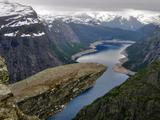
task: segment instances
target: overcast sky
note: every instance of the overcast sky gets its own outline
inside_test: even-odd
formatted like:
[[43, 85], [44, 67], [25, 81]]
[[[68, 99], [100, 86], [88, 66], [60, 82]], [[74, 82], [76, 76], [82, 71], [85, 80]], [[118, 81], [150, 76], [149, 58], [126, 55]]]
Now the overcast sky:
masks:
[[58, 11], [66, 11], [83, 10], [93, 10], [97, 11], [114, 10], [129, 9], [146, 10], [160, 11], [160, 0], [8, 0], [11, 1], [18, 2], [24, 4], [31, 5], [33, 8], [38, 9], [44, 9]]

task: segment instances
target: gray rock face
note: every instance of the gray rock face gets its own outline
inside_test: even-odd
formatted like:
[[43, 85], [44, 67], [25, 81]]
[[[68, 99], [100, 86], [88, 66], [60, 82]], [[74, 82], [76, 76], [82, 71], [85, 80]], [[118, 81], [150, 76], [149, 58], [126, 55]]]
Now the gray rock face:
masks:
[[51, 41], [52, 42], [54, 43], [52, 49], [56, 53], [57, 57], [63, 61], [65, 63], [69, 63], [74, 62], [71, 60], [71, 56], [76, 53], [80, 51], [83, 47], [79, 39], [75, 33], [70, 26], [60, 20], [53, 20], [51, 16], [51, 18], [42, 17], [42, 20], [45, 25], [45, 28], [48, 36]]
[[10, 86], [11, 90], [14, 94], [15, 100], [22, 111], [27, 114], [31, 115], [35, 115], [45, 119], [63, 109], [66, 103], [70, 101], [70, 100], [84, 91], [89, 88], [93, 86], [97, 78], [102, 75], [106, 68], [105, 66], [99, 64], [89, 63], [80, 63], [78, 64], [74, 64], [57, 67], [49, 69], [47, 69], [25, 80], [16, 83]]
[[[60, 20], [56, 20], [48, 18], [46, 18], [42, 17], [42, 20], [47, 27], [49, 27], [46, 29], [50, 31], [47, 31], [50, 33], [48, 34], [53, 34], [56, 35], [52, 37], [55, 38], [53, 37], [57, 38], [61, 38], [59, 39], [64, 42], [76, 43], [80, 43], [80, 40], [79, 39], [69, 25], [68, 25], [62, 21]], [[52, 35], [48, 35], [50, 36]]]
[[30, 7], [14, 3], [0, 3], [0, 7], [4, 8], [3, 14], [1, 15], [0, 16], [0, 55], [4, 57], [6, 61], [10, 79], [9, 82], [12, 83], [21, 80], [38, 72], [46, 68], [50, 67], [54, 67], [63, 63], [57, 58], [55, 53], [51, 50], [51, 43], [47, 36], [43, 25], [39, 20], [35, 11]]

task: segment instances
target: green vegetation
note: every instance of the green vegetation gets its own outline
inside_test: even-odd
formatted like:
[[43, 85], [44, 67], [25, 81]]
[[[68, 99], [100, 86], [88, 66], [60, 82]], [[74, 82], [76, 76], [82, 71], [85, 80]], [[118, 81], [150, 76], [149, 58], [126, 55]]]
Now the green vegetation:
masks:
[[3, 84], [1, 83], [6, 84], [7, 84], [9, 79], [7, 67], [5, 63], [5, 61], [1, 56], [0, 59], [0, 83]]
[[145, 40], [142, 40], [138, 42], [126, 49], [127, 55], [128, 53], [128, 58], [129, 60], [125, 63], [124, 64], [125, 67], [130, 69], [134, 71], [137, 71], [144, 68], [145, 67], [153, 61], [159, 58], [159, 54], [160, 50], [159, 48], [160, 44], [160, 31], [156, 31], [152, 36]]
[[76, 62], [72, 60], [71, 57], [72, 55], [77, 53], [83, 50], [85, 47], [84, 48], [85, 45], [81, 43], [71, 43], [65, 42], [67, 43], [61, 43], [57, 42], [56, 45], [53, 46], [53, 51], [56, 53], [57, 57], [65, 63], [68, 64], [68, 63], [72, 63]]
[[76, 120], [90, 120], [91, 117], [92, 119], [93, 120], [142, 120], [159, 120], [160, 118], [160, 76], [160, 60], [158, 60], [150, 65], [150, 66], [144, 69], [139, 72], [134, 76], [128, 79], [126, 82], [112, 90], [103, 97], [100, 98], [94, 102], [90, 105], [86, 107], [81, 111], [80, 112], [75, 119]]

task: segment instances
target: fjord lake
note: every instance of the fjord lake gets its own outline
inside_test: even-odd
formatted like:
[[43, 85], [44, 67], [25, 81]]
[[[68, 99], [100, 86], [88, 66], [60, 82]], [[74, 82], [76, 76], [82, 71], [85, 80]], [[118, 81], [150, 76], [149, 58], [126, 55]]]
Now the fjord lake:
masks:
[[104, 44], [96, 46], [97, 52], [88, 54], [80, 57], [77, 60], [77, 62], [83, 63], [87, 63], [89, 62], [94, 63], [98, 63], [103, 64], [107, 66], [107, 69], [105, 73], [98, 79], [93, 87], [87, 90], [78, 96], [74, 98], [65, 106], [64, 110], [49, 118], [47, 119], [50, 120], [72, 120], [81, 109], [85, 106], [92, 103], [95, 100], [100, 97], [104, 95], [108, 92], [113, 88], [121, 84], [127, 80], [128, 76], [124, 74], [115, 72], [113, 69], [117, 62], [118, 63], [120, 58], [125, 57], [120, 53], [124, 50], [129, 46], [131, 45], [129, 44]]

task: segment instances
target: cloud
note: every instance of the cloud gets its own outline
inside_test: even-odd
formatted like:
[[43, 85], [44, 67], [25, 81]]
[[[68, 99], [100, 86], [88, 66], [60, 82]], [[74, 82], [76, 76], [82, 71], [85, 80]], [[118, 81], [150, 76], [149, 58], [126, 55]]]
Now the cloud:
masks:
[[130, 9], [147, 10], [160, 11], [160, 6], [159, 8], [160, 2], [160, 0], [10, 0], [12, 3], [12, 1], [17, 2], [21, 2], [19, 3], [30, 5], [34, 7], [35, 8], [41, 7], [43, 9], [47, 9], [52, 11], [54, 10], [61, 11], [78, 10], [86, 10], [86, 9], [95, 11], [100, 10], [104, 11], [107, 10], [115, 10], [126, 9]]

